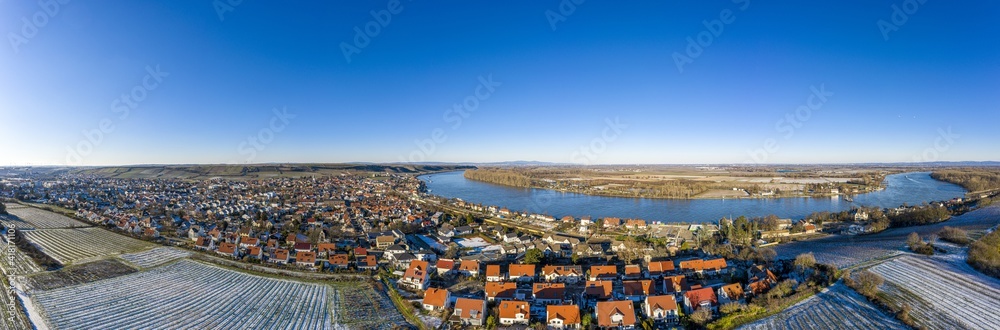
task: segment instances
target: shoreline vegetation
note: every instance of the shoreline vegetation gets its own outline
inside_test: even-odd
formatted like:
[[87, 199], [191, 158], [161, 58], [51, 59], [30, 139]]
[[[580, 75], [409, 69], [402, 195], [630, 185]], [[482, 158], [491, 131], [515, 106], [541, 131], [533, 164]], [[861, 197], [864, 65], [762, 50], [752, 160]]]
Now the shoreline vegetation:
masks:
[[886, 175], [901, 172], [878, 169], [842, 169], [808, 168], [796, 169], [744, 167], [668, 168], [623, 167], [619, 168], [543, 167], [489, 167], [464, 170], [463, 176], [467, 179], [512, 187], [545, 189], [599, 196], [659, 199], [682, 199], [773, 198], [850, 196], [884, 189], [883, 183]]

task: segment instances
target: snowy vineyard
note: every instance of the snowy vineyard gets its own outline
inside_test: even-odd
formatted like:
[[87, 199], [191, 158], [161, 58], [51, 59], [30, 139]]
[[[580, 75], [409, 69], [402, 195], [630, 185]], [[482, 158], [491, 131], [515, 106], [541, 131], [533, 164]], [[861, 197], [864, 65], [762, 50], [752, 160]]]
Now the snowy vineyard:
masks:
[[395, 326], [407, 324], [405, 318], [399, 313], [391, 300], [384, 292], [376, 290], [366, 283], [359, 282], [338, 286], [338, 293], [334, 298], [334, 303], [337, 308], [337, 322], [350, 328], [359, 329], [391, 329]]
[[903, 256], [876, 266], [870, 270], [883, 276], [889, 288], [886, 292], [893, 298], [914, 308], [912, 314], [917, 320], [918, 324], [934, 329], [1000, 329], [1000, 287], [1000, 281], [985, 276], [968, 267], [960, 260], [956, 263], [948, 263], [917, 256]]
[[149, 268], [163, 264], [179, 258], [184, 258], [191, 255], [191, 252], [169, 247], [161, 247], [146, 251], [130, 254], [121, 255], [121, 258], [127, 261], [144, 268]]
[[90, 283], [35, 293], [33, 298], [46, 315], [50, 325], [58, 329], [201, 329], [265, 328], [270, 329], [333, 329], [334, 321], [330, 306], [332, 291], [328, 286], [255, 276], [189, 260], [182, 260], [173, 264], [138, 273]]
[[78, 260], [100, 256], [138, 251], [151, 246], [152, 244], [97, 228], [75, 228], [73, 229], [56, 229], [34, 230], [24, 232], [28, 240], [40, 247], [43, 252], [63, 264], [71, 263]]
[[832, 286], [826, 291], [809, 298], [769, 318], [747, 325], [742, 329], [795, 329], [804, 330], [839, 329], [909, 329], [905, 325], [880, 311], [863, 297], [844, 285], [839, 283]]
[[18, 218], [14, 219], [8, 219], [3, 222], [6, 224], [12, 224], [16, 226], [20, 229], [29, 229], [33, 228], [37, 229], [60, 228], [89, 227], [90, 225], [56, 213], [32, 207], [20, 206], [9, 207], [8, 212]]

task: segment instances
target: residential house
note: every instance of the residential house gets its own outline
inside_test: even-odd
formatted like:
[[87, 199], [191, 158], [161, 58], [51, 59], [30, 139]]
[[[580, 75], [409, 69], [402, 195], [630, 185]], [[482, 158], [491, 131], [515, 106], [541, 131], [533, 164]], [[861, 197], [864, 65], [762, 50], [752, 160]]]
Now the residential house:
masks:
[[345, 254], [335, 254], [330, 256], [328, 262], [331, 269], [342, 270], [347, 269], [349, 265], [349, 255]]
[[625, 228], [628, 229], [638, 230], [642, 230], [647, 228], [647, 224], [645, 220], [639, 219], [628, 219], [625, 224]]
[[336, 243], [319, 243], [317, 246], [317, 256], [322, 258], [323, 257], [328, 257], [332, 253], [336, 253], [337, 245]]
[[499, 323], [503, 325], [508, 325], [519, 324], [528, 325], [530, 318], [530, 307], [528, 303], [523, 301], [510, 300], [512, 301], [503, 301], [498, 304]]
[[603, 218], [603, 222], [602, 226], [607, 229], [615, 229], [621, 226], [622, 226], [622, 221], [620, 218], [614, 217], [609, 217], [607, 218]]
[[701, 288], [688, 291], [684, 293], [685, 312], [689, 314], [700, 308], [709, 308], [714, 311], [718, 306], [718, 300], [716, 295], [712, 288]]
[[229, 257], [238, 258], [239, 256], [237, 245], [232, 243], [226, 242], [221, 242], [216, 252], [221, 255]]
[[596, 266], [591, 266], [588, 279], [589, 281], [608, 280], [613, 280], [617, 278], [618, 274], [617, 267], [614, 265], [608, 265], [602, 266], [594, 265]]
[[565, 299], [566, 287], [565, 283], [534, 283], [532, 290], [532, 301], [537, 304], [557, 304], [561, 302]]
[[383, 236], [379, 236], [375, 238], [376, 244], [376, 248], [380, 249], [384, 249], [389, 247], [393, 245], [395, 242], [395, 236], [384, 235]]
[[486, 301], [477, 299], [458, 298], [455, 303], [453, 315], [450, 318], [450, 322], [465, 326], [481, 326], [485, 324], [486, 315], [487, 311], [486, 306]]
[[428, 287], [430, 279], [428, 271], [429, 266], [427, 261], [415, 260], [410, 262], [410, 264], [403, 276], [398, 282], [399, 285], [414, 290], [424, 290]]
[[728, 272], [728, 266], [727, 261], [723, 258], [718, 258], [714, 259], [706, 260], [702, 263], [703, 271], [707, 274], [711, 275], [720, 274], [724, 274]]
[[454, 260], [450, 259], [439, 259], [436, 264], [436, 269], [439, 276], [444, 276], [455, 272], [455, 264]]
[[312, 251], [297, 251], [295, 258], [295, 264], [300, 266], [309, 267], [314, 267], [316, 262], [316, 253]]
[[694, 259], [688, 260], [680, 261], [678, 265], [681, 271], [689, 275], [697, 273], [702, 273], [704, 269], [704, 261], [701, 259]]
[[293, 247], [295, 253], [296, 252], [302, 252], [311, 251], [312, 249], [311, 244], [310, 244], [306, 242], [301, 242], [299, 243], [295, 243]]
[[257, 246], [250, 246], [246, 248], [246, 255], [256, 259], [261, 260], [263, 255], [263, 250], [261, 247]]
[[667, 275], [671, 274], [675, 271], [674, 262], [670, 260], [661, 261], [649, 262], [648, 267], [648, 272], [650, 277], [655, 279], [659, 279]]
[[474, 277], [479, 275], [479, 261], [475, 260], [462, 260], [459, 267], [459, 273], [463, 275], [468, 276]]
[[623, 281], [623, 291], [626, 298], [635, 302], [641, 302], [646, 297], [653, 293], [653, 280], [638, 280], [636, 281]]
[[487, 282], [497, 282], [505, 280], [501, 274], [500, 265], [492, 264], [490, 265], [486, 265], [486, 269], [485, 274]]
[[674, 295], [661, 295], [657, 296], [648, 296], [643, 303], [644, 316], [652, 319], [657, 322], [675, 323], [678, 319], [678, 307]]
[[634, 280], [643, 278], [643, 273], [641, 267], [638, 265], [625, 265], [623, 279], [628, 280]]
[[628, 329], [634, 329], [636, 325], [636, 316], [632, 301], [625, 300], [621, 301], [606, 301], [598, 302], [596, 306], [595, 311], [598, 326], [605, 328]]
[[581, 266], [557, 266], [551, 265], [549, 266], [544, 266], [542, 270], [542, 275], [545, 280], [551, 282], [576, 283], [585, 277]]
[[555, 329], [579, 329], [581, 326], [580, 308], [576, 305], [548, 305], [546, 308], [546, 318], [548, 327]]
[[678, 293], [689, 290], [690, 288], [685, 276], [683, 275], [677, 275], [673, 276], [667, 276], [663, 278], [664, 286], [665, 293]]
[[285, 249], [276, 249], [274, 252], [274, 257], [270, 258], [269, 261], [274, 263], [283, 264], [287, 264], [290, 256], [289, 251]]
[[612, 297], [613, 281], [587, 281], [584, 292], [586, 297], [591, 298], [589, 299], [604, 300], [611, 299]]
[[442, 310], [448, 307], [448, 305], [450, 298], [450, 293], [447, 289], [437, 288], [429, 288], [424, 292], [423, 307], [424, 309], [430, 311]]
[[721, 286], [717, 291], [718, 299], [719, 297], [720, 304], [739, 301], [743, 299], [744, 292], [742, 286], [738, 283], [732, 283], [725, 285]]
[[360, 271], [372, 271], [376, 270], [378, 266], [376, 257], [373, 255], [364, 255], [366, 256], [356, 257], [356, 262], [355, 260], [356, 268]]
[[484, 288], [486, 299], [491, 302], [495, 301], [514, 300], [517, 288], [516, 283], [510, 282], [487, 282]]
[[535, 264], [510, 264], [509, 267], [509, 272], [508, 279], [515, 281], [525, 281], [530, 282], [534, 280], [535, 274]]

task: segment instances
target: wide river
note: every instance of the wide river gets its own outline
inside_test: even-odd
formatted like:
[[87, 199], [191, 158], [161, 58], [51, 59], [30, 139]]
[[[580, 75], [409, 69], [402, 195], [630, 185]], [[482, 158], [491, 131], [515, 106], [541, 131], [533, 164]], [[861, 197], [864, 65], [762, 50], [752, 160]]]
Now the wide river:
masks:
[[466, 179], [461, 170], [420, 176], [432, 194], [449, 198], [459, 198], [468, 202], [506, 207], [512, 210], [552, 215], [558, 218], [567, 215], [578, 217], [588, 215], [595, 218], [612, 217], [644, 219], [650, 221], [695, 223], [702, 222], [713, 222], [723, 217], [744, 215], [749, 217], [773, 214], [783, 218], [800, 219], [813, 212], [847, 210], [854, 206], [877, 206], [885, 208], [897, 207], [905, 203], [912, 205], [933, 201], [941, 201], [963, 196], [966, 191], [960, 186], [932, 179], [929, 172], [914, 172], [887, 176], [885, 190], [854, 196], [854, 202], [849, 202], [838, 197], [818, 198], [728, 199], [698, 199], [688, 200], [631, 198], [596, 196], [543, 189], [509, 187]]

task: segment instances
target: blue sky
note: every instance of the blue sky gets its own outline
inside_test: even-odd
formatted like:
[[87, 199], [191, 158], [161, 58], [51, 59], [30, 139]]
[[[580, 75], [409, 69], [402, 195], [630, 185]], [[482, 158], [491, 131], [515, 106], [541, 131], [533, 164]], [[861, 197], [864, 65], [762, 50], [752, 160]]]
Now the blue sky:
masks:
[[[6, 42], [0, 51], [0, 165], [49, 164], [89, 165], [130, 164], [309, 162], [488, 161], [527, 160], [586, 163], [796, 163], [1000, 160], [1000, 45], [995, 41], [1000, 29], [1000, 2], [839, 1], [808, 4], [794, 1], [659, 1], [623, 2], [519, 1], [492, 4], [481, 1], [371, 1], [301, 2], [280, 5], [251, 1], [217, 8], [212, 1], [72, 1], [67, 3], [0, 0], [0, 28]], [[364, 31], [367, 24], [370, 36], [356, 44], [355, 26]], [[452, 106], [465, 102], [472, 107], [461, 116]], [[348, 61], [343, 45], [356, 48]], [[688, 58], [679, 70], [676, 53]]]

